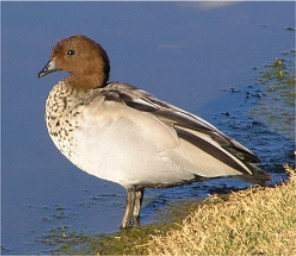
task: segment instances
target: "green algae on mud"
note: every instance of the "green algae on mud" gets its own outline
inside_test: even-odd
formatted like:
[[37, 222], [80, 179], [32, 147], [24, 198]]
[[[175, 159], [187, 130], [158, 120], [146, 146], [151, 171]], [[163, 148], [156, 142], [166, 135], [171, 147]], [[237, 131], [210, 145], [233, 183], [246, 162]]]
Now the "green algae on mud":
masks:
[[248, 115], [269, 127], [270, 130], [281, 134], [287, 138], [295, 142], [295, 100], [296, 96], [295, 87], [295, 50], [291, 50], [291, 51], [283, 53], [282, 56], [276, 59], [272, 62], [264, 67], [262, 71], [259, 70], [257, 80], [261, 86], [265, 87], [265, 96], [252, 107]]
[[177, 203], [175, 202], [169, 205], [164, 212], [158, 213], [162, 215], [160, 218], [167, 221], [151, 224], [136, 228], [131, 228], [126, 230], [122, 230], [111, 234], [102, 234], [88, 235], [82, 232], [72, 232], [68, 226], [60, 226], [53, 229], [47, 234], [40, 239], [40, 242], [53, 247], [48, 252], [55, 255], [64, 255], [62, 254], [71, 255], [110, 255], [135, 254], [140, 255], [147, 254], [147, 243], [151, 238], [152, 235], [165, 235], [166, 232], [181, 225], [182, 220], [200, 204], [202, 200], [192, 200], [188, 201], [184, 200], [179, 200]]
[[121, 231], [108, 235], [102, 234], [88, 235], [81, 232], [80, 233], [72, 232], [68, 232], [63, 228], [57, 228], [53, 230], [47, 235], [42, 238], [41, 242], [52, 246], [53, 248], [46, 253], [57, 255], [94, 255], [98, 254], [100, 255], [145, 254], [147, 241], [149, 240], [151, 235], [159, 235], [164, 234], [176, 224], [156, 224], [154, 225], [149, 225], [139, 228], [133, 228]]

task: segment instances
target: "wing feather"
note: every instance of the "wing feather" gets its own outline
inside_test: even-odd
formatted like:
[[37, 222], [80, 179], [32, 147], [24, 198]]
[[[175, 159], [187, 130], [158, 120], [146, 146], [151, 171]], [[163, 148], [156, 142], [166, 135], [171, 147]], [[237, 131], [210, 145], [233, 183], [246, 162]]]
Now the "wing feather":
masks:
[[254, 163], [259, 163], [260, 159], [244, 146], [235, 140], [231, 138], [203, 119], [199, 117], [158, 99], [146, 92], [130, 85], [119, 83], [110, 83], [107, 88], [110, 89], [105, 91], [106, 95], [112, 94], [112, 100], [115, 93], [118, 101], [119, 100], [125, 104], [140, 111], [151, 112], [161, 120], [166, 123], [175, 126], [183, 127], [193, 131], [204, 133], [208, 135], [226, 150], [241, 160]]
[[[250, 150], [235, 140], [231, 138], [203, 119], [199, 117], [158, 99], [146, 92], [130, 85], [121, 83], [114, 82], [101, 89], [100, 94], [105, 96], [105, 100], [114, 100], [119, 101], [132, 108], [145, 112], [150, 112], [163, 122], [174, 128], [180, 138], [198, 147], [207, 153], [214, 156], [222, 162], [237, 170], [246, 176], [255, 174], [259, 169], [250, 163], [258, 163], [261, 161]], [[210, 139], [206, 140], [201, 136], [198, 136], [198, 134], [205, 134]], [[269, 176], [266, 175], [265, 179], [269, 181]]]

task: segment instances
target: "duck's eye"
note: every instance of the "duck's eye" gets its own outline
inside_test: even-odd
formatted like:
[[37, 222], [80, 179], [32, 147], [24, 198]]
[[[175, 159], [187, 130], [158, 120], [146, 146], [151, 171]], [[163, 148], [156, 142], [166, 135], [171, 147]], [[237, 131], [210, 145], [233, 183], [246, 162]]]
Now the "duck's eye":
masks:
[[75, 51], [71, 49], [67, 51], [67, 55], [71, 56], [75, 54]]

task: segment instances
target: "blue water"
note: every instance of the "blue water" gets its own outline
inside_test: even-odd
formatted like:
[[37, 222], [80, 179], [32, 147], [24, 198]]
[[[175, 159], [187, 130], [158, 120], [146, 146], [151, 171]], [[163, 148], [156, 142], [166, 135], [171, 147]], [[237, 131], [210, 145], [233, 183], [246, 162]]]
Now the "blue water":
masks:
[[[125, 201], [125, 190], [115, 184], [103, 181], [79, 171], [58, 152], [48, 137], [44, 119], [44, 106], [47, 95], [52, 85], [66, 75], [58, 72], [40, 80], [36, 75], [48, 60], [51, 47], [60, 39], [79, 33], [89, 36], [102, 44], [107, 51], [111, 60], [111, 80], [123, 81], [143, 88], [159, 97], [205, 118], [255, 151], [269, 169], [276, 169], [281, 162], [290, 159], [286, 149], [291, 147], [291, 141], [246, 117], [244, 113], [248, 111], [249, 105], [241, 106], [242, 94], [232, 94], [223, 88], [236, 87], [242, 90], [250, 84], [254, 75], [251, 67], [263, 65], [285, 51], [295, 47], [295, 32], [285, 29], [295, 25], [295, 2], [261, 2], [238, 3], [219, 7], [199, 2], [103, 2], [1, 2], [1, 86], [2, 92], [1, 105], [2, 109], [1, 144], [2, 148], [1, 177], [1, 236], [2, 254], [25, 254], [48, 251], [53, 246], [40, 242], [41, 238], [54, 228], [66, 225], [72, 230], [78, 232], [83, 231], [90, 234], [95, 232], [108, 233], [117, 231], [123, 213]], [[206, 195], [208, 187], [244, 186], [228, 179], [165, 190], [148, 190], [142, 213], [143, 224], [155, 221], [155, 210], [168, 201], [189, 197]], [[226, 112], [232, 113], [229, 117], [225, 116]]]

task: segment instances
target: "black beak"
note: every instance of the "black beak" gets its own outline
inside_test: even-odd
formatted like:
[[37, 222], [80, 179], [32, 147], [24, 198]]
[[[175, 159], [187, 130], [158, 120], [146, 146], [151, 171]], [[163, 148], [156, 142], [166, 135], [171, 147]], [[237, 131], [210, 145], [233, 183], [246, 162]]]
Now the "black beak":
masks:
[[38, 78], [40, 78], [44, 76], [53, 72], [57, 71], [56, 67], [55, 69], [55, 64], [54, 60], [50, 60], [38, 74]]

